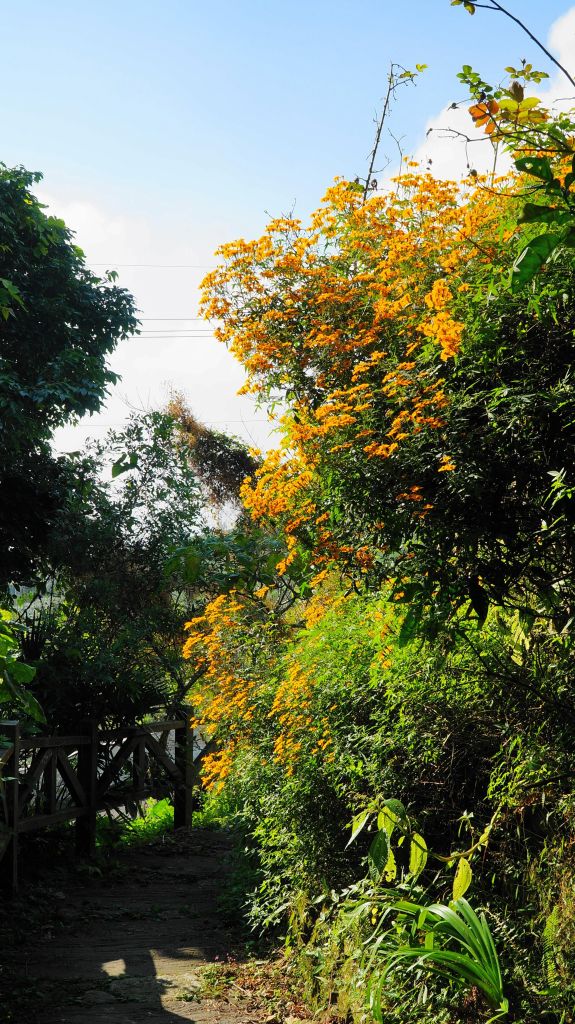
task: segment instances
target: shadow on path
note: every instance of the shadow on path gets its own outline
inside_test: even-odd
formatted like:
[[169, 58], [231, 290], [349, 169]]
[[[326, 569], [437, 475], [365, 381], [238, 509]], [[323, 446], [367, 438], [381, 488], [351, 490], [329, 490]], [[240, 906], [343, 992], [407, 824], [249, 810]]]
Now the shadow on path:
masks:
[[41, 989], [49, 981], [50, 1005], [39, 1006], [33, 1018], [12, 1016], [14, 1024], [139, 1024], [180, 1024], [192, 1021], [202, 1024], [245, 1024], [258, 1021], [258, 1013], [240, 1001], [220, 1004], [201, 996], [202, 968], [225, 959], [234, 949], [234, 937], [217, 916], [217, 898], [226, 875], [229, 840], [225, 833], [204, 829], [176, 833], [177, 842], [143, 848], [126, 857], [121, 878], [104, 878], [65, 889], [62, 912], [67, 924], [66, 930], [28, 947], [25, 954], [14, 956], [12, 966]]

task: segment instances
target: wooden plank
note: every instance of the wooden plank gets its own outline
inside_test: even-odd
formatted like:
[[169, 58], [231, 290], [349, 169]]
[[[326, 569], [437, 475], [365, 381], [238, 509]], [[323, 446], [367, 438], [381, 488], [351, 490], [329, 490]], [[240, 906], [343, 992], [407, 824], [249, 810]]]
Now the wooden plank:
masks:
[[183, 719], [176, 719], [178, 720], [158, 721], [154, 721], [149, 723], [145, 723], [145, 729], [150, 732], [169, 731], [181, 729], [186, 726], [186, 721]]
[[194, 765], [193, 754], [193, 745], [194, 737], [191, 722], [193, 713], [190, 707], [188, 712], [185, 729], [177, 732], [175, 736], [175, 762], [181, 777], [181, 782], [176, 785], [174, 797], [174, 828], [190, 827], [192, 823], [192, 816], [194, 808], [194, 796], [193, 789], [197, 776], [197, 769]]
[[178, 782], [182, 781], [183, 777], [181, 772], [175, 763], [163, 749], [158, 741], [151, 735], [146, 735], [146, 746], [150, 752], [165, 769], [171, 778]]
[[107, 766], [98, 779], [97, 789], [99, 798], [103, 797], [116, 776], [121, 768], [129, 758], [138, 742], [138, 737], [133, 735], [126, 739]]
[[64, 821], [77, 819], [81, 816], [86, 815], [87, 811], [85, 807], [69, 807], [59, 810], [52, 814], [38, 815], [34, 815], [20, 819], [19, 828], [19, 832], [29, 832], [52, 826]]
[[89, 740], [86, 736], [76, 735], [65, 735], [63, 736], [56, 735], [52, 736], [45, 736], [29, 737], [22, 741], [20, 750], [25, 751], [44, 748], [56, 748], [69, 746], [76, 747], [89, 744]]
[[99, 737], [101, 741], [114, 741], [116, 744], [122, 741], [133, 737], [145, 731], [142, 727], [136, 726], [125, 727], [112, 729], [104, 729], [99, 732]]
[[57, 754], [58, 762], [57, 766], [62, 779], [67, 787], [70, 795], [81, 806], [86, 805], [86, 794], [81, 784], [77, 774], [72, 767], [64, 750], [58, 749]]
[[57, 750], [52, 750], [50, 761], [44, 774], [44, 787], [46, 796], [47, 808], [47, 813], [54, 814], [57, 808], [56, 800], [57, 796]]
[[136, 726], [118, 728], [109, 730], [102, 730], [99, 737], [103, 740], [120, 740], [135, 735], [144, 735], [149, 732], [167, 732], [178, 729], [183, 728], [186, 723], [182, 720], [178, 719], [176, 720], [160, 720]]
[[75, 832], [76, 852], [82, 856], [94, 857], [96, 848], [97, 786], [98, 754], [99, 749], [97, 723], [91, 720], [86, 720], [82, 725], [82, 731], [89, 741], [88, 745], [79, 748], [78, 759], [78, 778], [85, 795], [85, 810], [79, 814], [76, 821]]

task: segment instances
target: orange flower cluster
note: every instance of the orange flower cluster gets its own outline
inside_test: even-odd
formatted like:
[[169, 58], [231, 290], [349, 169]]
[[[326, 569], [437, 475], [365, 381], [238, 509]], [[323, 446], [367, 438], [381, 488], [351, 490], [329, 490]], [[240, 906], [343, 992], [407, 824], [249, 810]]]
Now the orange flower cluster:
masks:
[[[220, 596], [208, 604], [203, 615], [196, 617], [185, 625], [189, 635], [184, 646], [184, 657], [196, 659], [207, 668], [193, 696], [196, 710], [195, 724], [211, 735], [217, 732], [219, 748], [203, 760], [202, 777], [205, 788], [219, 792], [242, 751], [255, 750], [254, 727], [261, 731], [262, 709], [268, 707], [269, 748], [275, 761], [291, 776], [303, 749], [316, 756], [328, 756], [327, 749], [332, 743], [326, 718], [316, 719], [311, 709], [314, 683], [295, 658], [289, 659], [276, 690], [270, 693], [267, 659], [259, 675], [257, 660], [249, 656], [242, 660], [242, 653], [253, 648], [254, 622], [246, 605], [233, 593]], [[334, 602], [328, 593], [315, 598], [315, 615], [311, 615], [308, 625], [320, 618]], [[259, 641], [265, 626], [259, 621], [254, 627]]]
[[312, 753], [324, 753], [332, 742], [327, 718], [322, 718], [318, 721], [312, 709], [313, 682], [309, 673], [304, 670], [295, 657], [289, 665], [277, 689], [269, 717], [277, 722], [279, 730], [274, 742], [274, 756], [276, 761], [284, 766], [287, 775], [292, 775], [302, 751], [304, 740], [313, 742]]
[[483, 266], [488, 274], [501, 241], [493, 226], [501, 214], [480, 180], [460, 185], [408, 170], [397, 182], [395, 190], [365, 198], [357, 186], [338, 179], [307, 226], [290, 217], [272, 221], [261, 240], [234, 242], [219, 249], [223, 263], [203, 281], [203, 314], [219, 321], [217, 336], [227, 344], [248, 372], [245, 390], [270, 398], [288, 391], [290, 412], [280, 421], [282, 439], [277, 450], [270, 452], [254, 479], [246, 480], [241, 497], [254, 518], [282, 527], [290, 552], [279, 568], [284, 573], [293, 560], [298, 537], [313, 535], [318, 569], [339, 554], [326, 511], [318, 495], [317, 476], [345, 458], [359, 463], [393, 458], [421, 432], [442, 430], [448, 403], [442, 367], [456, 357], [464, 341], [471, 278], [476, 288]]
[[232, 592], [221, 595], [207, 605], [203, 615], [196, 617], [184, 625], [190, 635], [183, 646], [184, 658], [195, 658], [206, 670], [194, 698], [197, 718], [193, 724], [202, 727], [212, 735], [218, 729], [226, 743], [218, 750], [205, 758], [202, 772], [204, 784], [208, 789], [220, 789], [233, 766], [235, 751], [248, 734], [253, 716], [252, 701], [256, 682], [238, 673], [238, 661], [233, 650], [234, 641], [243, 628], [244, 606]]

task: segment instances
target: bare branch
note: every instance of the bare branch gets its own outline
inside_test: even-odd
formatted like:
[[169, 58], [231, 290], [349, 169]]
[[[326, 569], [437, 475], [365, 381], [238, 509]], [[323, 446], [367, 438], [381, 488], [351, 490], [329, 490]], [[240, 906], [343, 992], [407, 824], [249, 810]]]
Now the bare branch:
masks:
[[[370, 191], [377, 187], [374, 177], [376, 161], [384, 126], [390, 111], [392, 102], [395, 97], [397, 89], [402, 85], [412, 83], [415, 77], [415, 73], [409, 72], [402, 66], [396, 63], [391, 63], [387, 78], [387, 90], [384, 98], [382, 111], [379, 119], [375, 119], [376, 133], [373, 148], [371, 152], [368, 170], [365, 179], [356, 179], [364, 182], [363, 199], [364, 204]], [[398, 146], [397, 138], [392, 137]]]
[[518, 25], [536, 45], [548, 58], [566, 77], [571, 84], [575, 87], [575, 80], [567, 70], [551, 53], [543, 44], [529, 29], [526, 24], [500, 4], [497, 0], [493, 0], [489, 3], [477, 3], [474, 1], [474, 7], [501, 13]]

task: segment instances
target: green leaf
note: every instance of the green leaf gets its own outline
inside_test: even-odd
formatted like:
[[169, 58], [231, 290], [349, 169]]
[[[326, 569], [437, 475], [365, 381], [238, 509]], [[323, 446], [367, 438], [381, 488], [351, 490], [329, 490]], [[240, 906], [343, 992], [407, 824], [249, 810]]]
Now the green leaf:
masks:
[[418, 607], [411, 607], [404, 619], [401, 626], [397, 642], [399, 647], [404, 647], [415, 637], [421, 618], [421, 609]]
[[383, 874], [385, 881], [390, 882], [396, 878], [397, 874], [397, 866], [393, 852], [390, 850], [388, 858], [383, 870]]
[[32, 680], [36, 674], [36, 668], [21, 662], [14, 661], [9, 664], [7, 670], [12, 678], [19, 684], [27, 684], [32, 681]]
[[382, 811], [379, 812], [377, 820], [378, 829], [382, 829], [385, 830], [390, 838], [394, 830], [400, 819], [398, 815], [389, 807], [384, 807]]
[[200, 575], [202, 567], [202, 558], [200, 554], [192, 548], [191, 548], [186, 551], [184, 556], [185, 576], [187, 581], [193, 583], [197, 581]]
[[548, 182], [552, 182], [554, 177], [552, 168], [548, 158], [540, 157], [522, 157], [515, 160], [515, 167], [519, 170]]
[[572, 214], [566, 210], [562, 210], [556, 207], [547, 206], [531, 203], [525, 203], [519, 219], [519, 223], [534, 223], [538, 222], [545, 223], [557, 223], [562, 224], [574, 219]]
[[533, 279], [552, 253], [562, 241], [562, 235], [545, 233], [538, 236], [527, 244], [517, 259], [512, 269], [511, 286], [512, 292], [516, 292]]
[[472, 879], [472, 869], [467, 859], [462, 856], [459, 860], [453, 883], [453, 900], [458, 900], [463, 896], [470, 886]]
[[35, 697], [27, 691], [22, 691], [19, 695], [20, 702], [25, 712], [36, 721], [42, 723], [47, 721], [41, 706]]
[[357, 837], [366, 825], [370, 815], [369, 810], [365, 810], [353, 818], [352, 823], [352, 832], [349, 840], [346, 846], [346, 848], [354, 842]]
[[377, 832], [368, 852], [368, 861], [370, 873], [376, 881], [380, 880], [385, 870], [385, 868], [389, 860], [390, 848], [389, 838], [385, 830], [382, 830]]
[[112, 478], [116, 478], [125, 472], [134, 468], [138, 465], [138, 456], [136, 452], [132, 452], [128, 455], [127, 453], [123, 453], [117, 461], [112, 465]]
[[422, 872], [427, 862], [428, 857], [427, 850], [427, 846], [424, 838], [419, 833], [414, 833], [411, 838], [409, 865], [409, 872], [416, 877]]
[[575, 224], [567, 229], [562, 239], [562, 244], [569, 248], [575, 248]]

